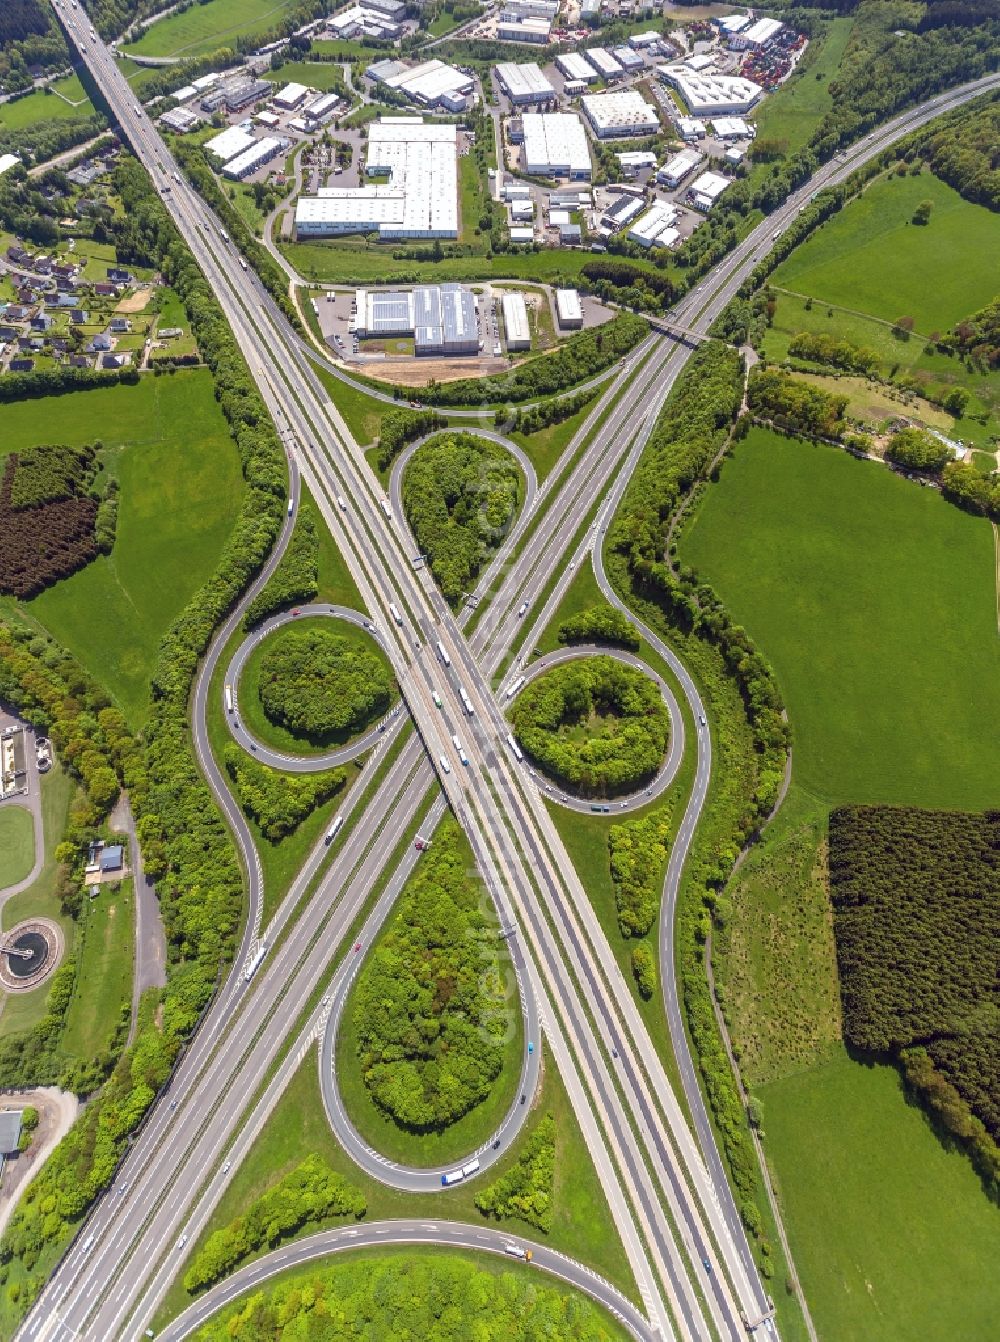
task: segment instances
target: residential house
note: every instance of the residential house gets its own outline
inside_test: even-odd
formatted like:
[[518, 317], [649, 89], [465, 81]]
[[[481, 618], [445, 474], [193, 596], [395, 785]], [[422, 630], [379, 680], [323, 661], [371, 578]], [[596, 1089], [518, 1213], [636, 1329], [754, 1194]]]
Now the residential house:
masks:
[[72, 309], [70, 316], [71, 325], [85, 325], [89, 320], [89, 314], [86, 310], [76, 309]]
[[53, 265], [52, 257], [45, 255], [34, 257], [31, 267], [34, 273], [38, 274], [47, 275], [51, 273]]
[[50, 315], [46, 313], [39, 313], [31, 319], [30, 325], [33, 330], [40, 331], [49, 331], [55, 323], [55, 319]]
[[90, 352], [105, 351], [111, 350], [112, 344], [110, 333], [105, 331], [95, 335], [85, 348]]
[[30, 358], [15, 358], [10, 361], [9, 367], [9, 371], [17, 373], [28, 373], [34, 370], [34, 361]]
[[30, 304], [15, 303], [7, 306], [5, 314], [9, 320], [17, 322], [24, 322], [34, 315], [36, 310], [34, 306]]
[[70, 366], [76, 368], [91, 368], [91, 361], [89, 357], [83, 354], [71, 354], [68, 361]]
[[132, 328], [131, 322], [125, 317], [119, 316], [113, 316], [110, 322], [110, 330], [115, 333], [126, 333], [131, 332]]
[[16, 339], [18, 333], [14, 327], [3, 325], [0, 328], [0, 344], [6, 344]]
[[16, 265], [25, 265], [30, 261], [31, 257], [30, 253], [18, 245], [12, 244], [7, 248], [6, 257], [9, 261]]
[[134, 278], [130, 272], [126, 269], [115, 267], [107, 267], [107, 276], [108, 280], [118, 284], [129, 285], [134, 284]]
[[118, 295], [119, 289], [116, 284], [108, 282], [99, 282], [94, 285], [94, 293], [99, 296], [109, 297]]
[[120, 369], [129, 365], [131, 361], [131, 353], [104, 353], [101, 359], [101, 366], [106, 369]]

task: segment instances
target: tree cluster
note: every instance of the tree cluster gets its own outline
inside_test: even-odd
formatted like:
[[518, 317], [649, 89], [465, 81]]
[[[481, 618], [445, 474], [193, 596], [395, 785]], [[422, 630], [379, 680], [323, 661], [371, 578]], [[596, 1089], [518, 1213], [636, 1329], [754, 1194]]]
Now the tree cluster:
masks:
[[287, 626], [269, 636], [259, 671], [259, 699], [269, 720], [314, 743], [346, 738], [363, 729], [390, 706], [395, 686], [391, 671], [380, 651], [361, 647], [325, 625], [302, 629]]
[[875, 350], [857, 344], [847, 339], [823, 333], [798, 332], [791, 339], [788, 349], [789, 355], [866, 376], [878, 371], [879, 357]]
[[339, 1255], [327, 1265], [250, 1295], [230, 1309], [216, 1314], [198, 1333], [199, 1342], [231, 1342], [234, 1337], [269, 1342], [295, 1337], [315, 1342], [410, 1342], [411, 1338], [439, 1342], [501, 1342], [610, 1342], [613, 1334], [606, 1315], [588, 1297], [544, 1284], [544, 1279], [519, 1271], [489, 1272], [469, 1258], [446, 1253], [420, 1257]]
[[358, 978], [352, 1015], [363, 1079], [374, 1103], [400, 1126], [416, 1132], [441, 1130], [485, 1100], [501, 1073], [507, 1006], [494, 924], [484, 913], [481, 885], [464, 854], [456, 821], [447, 819], [403, 890], [390, 923], [372, 950]]
[[604, 643], [636, 651], [640, 648], [640, 639], [628, 617], [617, 608], [603, 601], [561, 621], [557, 629], [557, 638], [561, 644]]
[[272, 1249], [303, 1228], [320, 1225], [331, 1218], [351, 1216], [359, 1220], [368, 1207], [362, 1193], [329, 1167], [321, 1157], [311, 1154], [252, 1203], [245, 1213], [211, 1234], [184, 1275], [184, 1287], [190, 1293], [195, 1293], [228, 1275], [249, 1256], [263, 1249]]
[[498, 1219], [517, 1218], [547, 1234], [551, 1231], [554, 1211], [553, 1202], [556, 1149], [556, 1124], [550, 1112], [543, 1117], [525, 1144], [522, 1154], [513, 1166], [476, 1195], [476, 1206], [483, 1214]]
[[515, 702], [511, 714], [514, 730], [523, 749], [549, 774], [579, 793], [589, 796], [606, 797], [630, 791], [655, 774], [662, 763], [669, 742], [670, 718], [657, 685], [641, 672], [611, 657], [596, 656], [553, 667], [525, 686]]
[[272, 615], [297, 603], [309, 603], [318, 594], [318, 567], [319, 545], [315, 511], [309, 503], [302, 503], [289, 543], [277, 567], [263, 588], [249, 604], [244, 617], [244, 629], [248, 631]]
[[748, 406], [755, 416], [791, 433], [828, 438], [838, 438], [844, 427], [844, 415], [848, 398], [830, 393], [818, 387], [774, 369], [754, 370], [748, 385]]
[[471, 589], [480, 570], [503, 541], [515, 521], [523, 486], [519, 466], [499, 444], [472, 434], [447, 431], [418, 448], [405, 466], [402, 495], [405, 514], [421, 553], [425, 554], [445, 600], [454, 605]]
[[846, 1041], [863, 1052], [904, 1059], [910, 1083], [930, 1093], [935, 1110], [951, 1132], [967, 1141], [978, 1168], [995, 1195], [1000, 1195], [1000, 1023], [1000, 811], [981, 815], [885, 806], [842, 806], [830, 817], [830, 876]]
[[380, 470], [387, 470], [408, 444], [446, 425], [445, 419], [432, 410], [417, 411], [404, 409], [392, 409], [382, 417], [377, 448], [377, 463]]
[[477, 379], [461, 379], [407, 390], [414, 398], [431, 405], [456, 406], [528, 401], [556, 394], [597, 375], [629, 353], [648, 333], [648, 325], [642, 318], [630, 313], [620, 313], [606, 324], [576, 333], [551, 353], [540, 354], [517, 365], [508, 373], [492, 375]]
[[[651, 271], [647, 265], [640, 265], [623, 257], [607, 256], [587, 261], [580, 271], [602, 298], [623, 303], [649, 311], [660, 312], [671, 305], [683, 290], [683, 284], [679, 284], [675, 278]], [[671, 254], [660, 249], [665, 265]]]
[[594, 398], [594, 390], [585, 390], [575, 394], [548, 400], [526, 409], [517, 409], [508, 417], [503, 410], [497, 410], [495, 418], [496, 427], [511, 433], [532, 434], [548, 426], [561, 423], [575, 415]]
[[971, 317], [957, 324], [952, 333], [945, 337], [941, 343], [945, 348], [957, 351], [962, 357], [968, 359], [976, 369], [983, 371], [1000, 368], [1000, 295]]
[[1000, 103], [994, 102], [957, 118], [941, 129], [936, 129], [921, 145], [921, 150], [934, 173], [958, 191], [965, 198], [996, 211], [1000, 209], [1000, 166], [997, 161], [996, 147], [1000, 140]]
[[941, 476], [942, 494], [958, 506], [973, 514], [989, 517], [995, 521], [1000, 520], [1000, 474], [994, 472], [988, 476], [984, 475], [971, 463], [951, 461], [944, 466]]
[[249, 756], [234, 742], [227, 742], [224, 753], [225, 766], [241, 805], [269, 841], [276, 843], [293, 832], [318, 807], [335, 795], [345, 785], [346, 773], [340, 768], [307, 773], [289, 774], [272, 769]]
[[663, 808], [639, 818], [611, 826], [608, 833], [609, 862], [619, 928], [623, 937], [643, 937], [652, 928], [659, 909], [661, 878], [669, 847], [670, 816], [668, 809]]
[[648, 944], [642, 943], [633, 948], [631, 955], [631, 968], [639, 992], [643, 999], [647, 1001], [651, 999], [656, 989], [657, 978], [654, 957], [651, 949]]
[[907, 427], [898, 430], [890, 436], [885, 452], [886, 459], [905, 469], [938, 474], [952, 457], [950, 449], [936, 437], [928, 432], [914, 427]]

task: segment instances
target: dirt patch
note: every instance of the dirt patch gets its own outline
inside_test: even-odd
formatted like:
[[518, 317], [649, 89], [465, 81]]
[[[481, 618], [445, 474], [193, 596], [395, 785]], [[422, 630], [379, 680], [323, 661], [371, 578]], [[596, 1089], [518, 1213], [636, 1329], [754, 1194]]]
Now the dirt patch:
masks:
[[152, 291], [148, 288], [141, 288], [124, 298], [114, 310], [118, 313], [126, 315], [134, 314], [143, 312], [152, 298]]
[[483, 376], [507, 370], [508, 365], [505, 359], [430, 359], [422, 358], [396, 359], [387, 358], [383, 361], [364, 365], [364, 375], [373, 379], [404, 386], [423, 387], [433, 380], [443, 382]]

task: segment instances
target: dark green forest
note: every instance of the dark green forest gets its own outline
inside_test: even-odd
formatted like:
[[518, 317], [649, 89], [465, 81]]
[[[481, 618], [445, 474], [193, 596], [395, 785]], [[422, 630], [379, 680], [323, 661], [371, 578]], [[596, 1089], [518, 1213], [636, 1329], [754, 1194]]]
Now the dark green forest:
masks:
[[830, 879], [846, 1041], [861, 1052], [900, 1059], [911, 1084], [924, 1096], [946, 1128], [969, 1144], [979, 1169], [995, 1194], [1000, 1192], [1000, 947], [1000, 811], [981, 815], [885, 806], [846, 806], [835, 809], [830, 818]]
[[275, 843], [296, 830], [315, 808], [334, 796], [345, 785], [346, 773], [340, 768], [305, 773], [289, 774], [273, 769], [246, 754], [242, 747], [231, 741], [226, 743], [224, 754], [225, 767], [242, 808], [253, 819], [267, 839]]
[[375, 647], [364, 648], [327, 627], [298, 628], [286, 626], [269, 636], [260, 667], [259, 698], [267, 718], [315, 744], [345, 738], [363, 729], [390, 707], [396, 685], [387, 661]]
[[465, 1257], [444, 1253], [430, 1256], [377, 1258], [370, 1256], [338, 1258], [328, 1265], [297, 1275], [270, 1290], [255, 1292], [240, 1305], [216, 1316], [195, 1335], [197, 1342], [276, 1342], [293, 1336], [298, 1342], [496, 1342], [613, 1342], [623, 1335], [604, 1314], [582, 1294], [565, 1294], [532, 1270], [520, 1268], [495, 1275]]
[[372, 950], [358, 978], [352, 1015], [364, 1081], [375, 1104], [403, 1127], [416, 1131], [438, 1130], [452, 1123], [487, 1098], [502, 1069], [507, 1017], [517, 1007], [507, 1000], [499, 957], [505, 944], [497, 942], [495, 921], [456, 822], [448, 816], [404, 888], [385, 931]]

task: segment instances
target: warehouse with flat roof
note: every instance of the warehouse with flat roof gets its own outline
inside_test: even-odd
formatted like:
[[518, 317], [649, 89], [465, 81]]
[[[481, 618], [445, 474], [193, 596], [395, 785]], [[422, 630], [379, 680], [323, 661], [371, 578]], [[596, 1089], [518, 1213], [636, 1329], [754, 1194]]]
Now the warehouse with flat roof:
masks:
[[423, 106], [445, 105], [456, 99], [463, 100], [474, 91], [475, 83], [471, 76], [437, 59], [430, 59], [410, 68], [399, 62], [380, 62], [365, 71], [379, 82]]
[[294, 110], [303, 102], [309, 91], [304, 85], [294, 82], [290, 82], [274, 96], [273, 101], [274, 105], [284, 110]]
[[255, 138], [240, 127], [234, 126], [224, 130], [206, 142], [205, 147], [208, 152], [224, 163], [243, 153], [255, 144]]
[[495, 71], [500, 87], [513, 104], [518, 105], [555, 98], [555, 91], [553, 86], [536, 63], [523, 63], [506, 62], [495, 65]]
[[530, 349], [530, 330], [524, 297], [519, 293], [505, 293], [502, 297], [502, 312], [506, 346], [508, 351], [517, 351]]
[[670, 189], [677, 187], [702, 161], [703, 157], [698, 151], [691, 149], [685, 149], [673, 156], [657, 173], [657, 180], [665, 185]]
[[287, 140], [273, 136], [265, 136], [224, 165], [223, 174], [235, 180], [241, 180], [249, 176], [283, 152], [289, 144]]
[[580, 328], [583, 324], [583, 312], [579, 292], [575, 289], [557, 289], [555, 294], [556, 302], [557, 319], [560, 327], [568, 329]]
[[660, 128], [659, 118], [654, 107], [635, 89], [586, 95], [581, 100], [584, 112], [596, 136], [601, 139], [656, 134]]
[[708, 212], [731, 183], [732, 180], [710, 171], [706, 171], [693, 181], [688, 192], [689, 199], [696, 208], [704, 212]]
[[592, 171], [589, 149], [583, 125], [575, 113], [526, 113], [523, 118], [524, 136], [523, 152], [525, 169], [529, 174], [547, 177], [559, 177], [589, 180]]
[[679, 213], [676, 207], [666, 202], [657, 202], [630, 226], [627, 237], [644, 247], [671, 245], [678, 235], [677, 231], [673, 226]]
[[458, 284], [435, 285], [419, 286], [407, 291], [360, 289], [355, 293], [357, 334], [361, 338], [385, 339], [413, 336], [415, 355], [424, 356], [478, 354], [478, 329], [475, 299], [471, 291]]
[[381, 239], [412, 238], [454, 238], [458, 237], [457, 128], [454, 124], [425, 124], [418, 118], [386, 118], [371, 124], [368, 131], [366, 171], [368, 177], [385, 177], [389, 180], [357, 187], [324, 187], [314, 196], [302, 196], [296, 205], [295, 223], [298, 237], [334, 236], [351, 233], [377, 233]]
[[761, 86], [741, 76], [712, 74], [698, 74], [682, 66], [662, 66], [657, 69], [663, 79], [677, 89], [693, 117], [701, 117], [743, 113], [750, 109], [764, 92]]
[[555, 63], [560, 72], [570, 81], [588, 83], [595, 82], [599, 76], [593, 66], [579, 52], [570, 52], [558, 56]]
[[586, 49], [585, 55], [588, 60], [605, 80], [611, 80], [619, 77], [624, 73], [621, 65], [604, 47], [596, 47]]

